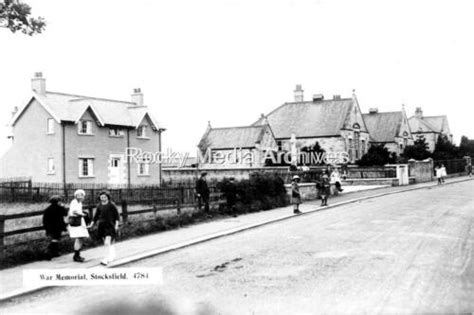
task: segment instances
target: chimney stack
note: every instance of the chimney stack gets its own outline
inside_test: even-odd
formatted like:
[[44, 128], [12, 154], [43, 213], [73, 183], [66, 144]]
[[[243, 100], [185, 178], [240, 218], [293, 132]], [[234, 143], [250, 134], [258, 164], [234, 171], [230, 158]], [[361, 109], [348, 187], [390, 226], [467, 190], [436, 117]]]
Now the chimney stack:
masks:
[[417, 107], [415, 111], [415, 117], [421, 119], [423, 118], [423, 112], [421, 108], [422, 107]]
[[143, 99], [144, 99], [143, 93], [142, 93], [140, 88], [135, 88], [131, 96], [131, 101], [137, 106], [144, 106], [144, 103]]
[[324, 100], [324, 95], [322, 94], [314, 94], [313, 97], [313, 102], [322, 101]]
[[378, 113], [378, 108], [377, 108], [373, 107], [375, 108], [370, 108], [369, 110], [369, 114], [374, 114]]
[[304, 90], [303, 90], [301, 85], [297, 84], [299, 85], [296, 85], [296, 89], [294, 91], [294, 101], [297, 102], [303, 102], [304, 100]]
[[45, 78], [43, 78], [42, 72], [36, 72], [31, 80], [31, 83], [32, 91], [36, 92], [36, 93], [41, 95], [45, 95], [46, 91], [46, 82]]

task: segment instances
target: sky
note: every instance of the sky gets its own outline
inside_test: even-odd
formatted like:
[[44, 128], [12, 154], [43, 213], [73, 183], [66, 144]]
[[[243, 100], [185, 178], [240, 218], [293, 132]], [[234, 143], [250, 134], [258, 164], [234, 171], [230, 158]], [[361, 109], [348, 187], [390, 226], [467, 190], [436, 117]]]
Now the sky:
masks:
[[8, 149], [9, 120], [14, 106], [23, 107], [31, 94], [30, 80], [35, 72], [43, 72], [47, 90], [52, 91], [123, 100], [129, 100], [133, 89], [140, 87], [151, 112], [166, 130], [163, 136], [163, 148], [193, 153], [210, 120], [212, 127], [239, 126], [248, 125], [285, 102], [292, 101], [295, 84], [302, 84], [307, 101], [320, 92], [330, 99], [335, 94], [350, 98], [354, 88], [363, 113], [376, 106], [381, 111], [398, 111], [404, 103], [408, 117], [413, 115], [416, 107], [421, 107], [425, 115], [447, 115], [456, 144], [462, 135], [474, 138], [472, 99], [474, 64], [474, 2], [467, 0], [436, 1], [307, 0], [162, 0], [127, 0], [25, 0], [32, 8], [33, 16], [43, 16], [48, 24], [43, 34], [31, 37], [0, 28], [0, 154]]

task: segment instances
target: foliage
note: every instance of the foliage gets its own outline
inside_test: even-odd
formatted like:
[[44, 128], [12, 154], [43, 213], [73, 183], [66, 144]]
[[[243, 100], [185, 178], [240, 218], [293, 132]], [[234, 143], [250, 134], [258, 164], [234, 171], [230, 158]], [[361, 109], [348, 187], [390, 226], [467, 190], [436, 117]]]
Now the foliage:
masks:
[[396, 155], [390, 153], [390, 151], [382, 144], [375, 144], [370, 147], [368, 151], [357, 163], [360, 166], [379, 166], [396, 162]]
[[414, 145], [408, 146], [406, 146], [403, 155], [402, 153], [403, 158], [407, 159], [423, 160], [428, 158], [432, 156], [428, 149], [428, 144], [426, 143], [426, 139], [423, 137], [421, 137], [416, 140], [415, 139]]
[[0, 27], [7, 28], [14, 33], [19, 31], [30, 36], [34, 34], [41, 33], [45, 28], [46, 24], [45, 20], [41, 17], [36, 18], [30, 17], [31, 12], [31, 8], [29, 5], [18, 0], [5, 0], [2, 2], [0, 2]]
[[459, 153], [460, 157], [469, 156], [474, 157], [474, 140], [471, 140], [467, 137], [462, 135], [461, 140], [459, 147]]
[[444, 135], [440, 135], [435, 145], [435, 148], [432, 157], [435, 160], [440, 160], [455, 159], [459, 157], [459, 148], [449, 141], [449, 139]]
[[260, 174], [255, 174], [248, 180], [243, 180], [230, 185], [230, 181], [226, 179], [217, 185], [218, 189], [226, 195], [233, 193], [236, 193], [236, 206], [237, 212], [244, 212], [251, 211], [266, 210], [278, 207], [285, 206], [287, 201], [286, 190], [284, 186], [284, 181], [279, 177], [274, 175]]

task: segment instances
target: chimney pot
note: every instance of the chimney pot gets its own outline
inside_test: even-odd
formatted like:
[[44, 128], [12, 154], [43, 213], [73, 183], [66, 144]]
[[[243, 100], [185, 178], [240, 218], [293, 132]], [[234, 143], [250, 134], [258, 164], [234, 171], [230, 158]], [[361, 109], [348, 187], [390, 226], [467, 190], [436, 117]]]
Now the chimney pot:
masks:
[[373, 107], [375, 108], [370, 108], [369, 110], [369, 114], [374, 114], [378, 113], [378, 108], [377, 108]]

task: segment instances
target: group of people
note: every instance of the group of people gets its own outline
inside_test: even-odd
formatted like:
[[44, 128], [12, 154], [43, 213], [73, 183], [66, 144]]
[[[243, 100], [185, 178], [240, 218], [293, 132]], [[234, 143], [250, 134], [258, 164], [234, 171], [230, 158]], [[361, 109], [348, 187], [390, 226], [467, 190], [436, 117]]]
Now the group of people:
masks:
[[83, 189], [75, 190], [74, 197], [69, 206], [69, 210], [67, 210], [59, 196], [54, 196], [50, 198], [50, 206], [44, 211], [43, 220], [43, 225], [50, 240], [47, 250], [47, 254], [49, 259], [59, 256], [60, 249], [59, 242], [63, 231], [68, 231], [70, 238], [74, 240], [74, 250], [73, 261], [78, 262], [83, 262], [86, 260], [81, 255], [84, 239], [90, 237], [88, 229], [92, 228], [97, 222], [98, 227], [97, 230], [98, 235], [104, 242], [104, 257], [100, 264], [107, 265], [115, 258], [115, 249], [113, 245], [118, 232], [120, 217], [116, 205], [112, 202], [111, 197], [109, 192], [103, 191], [99, 193], [99, 202], [93, 215], [83, 208], [83, 202], [86, 195]]
[[[340, 175], [337, 168], [334, 168], [329, 177], [327, 171], [323, 170], [320, 180], [316, 182], [316, 187], [318, 191], [322, 201], [320, 206], [328, 206], [327, 202], [328, 198], [331, 193], [331, 185], [333, 185], [338, 192], [343, 192]], [[294, 175], [292, 179], [292, 183], [291, 202], [293, 205], [293, 214], [299, 214], [303, 213], [299, 210], [299, 206], [302, 202], [301, 199], [301, 195], [299, 187], [300, 178], [298, 175]]]

